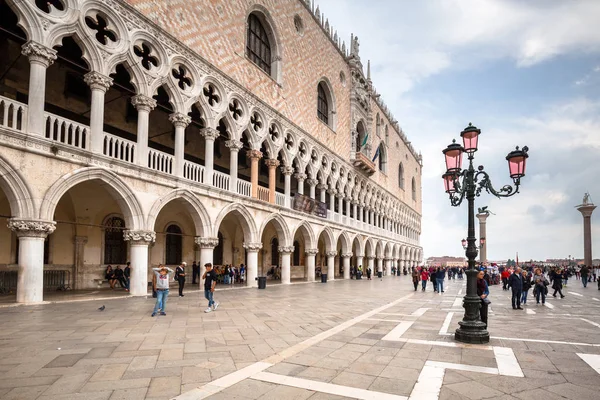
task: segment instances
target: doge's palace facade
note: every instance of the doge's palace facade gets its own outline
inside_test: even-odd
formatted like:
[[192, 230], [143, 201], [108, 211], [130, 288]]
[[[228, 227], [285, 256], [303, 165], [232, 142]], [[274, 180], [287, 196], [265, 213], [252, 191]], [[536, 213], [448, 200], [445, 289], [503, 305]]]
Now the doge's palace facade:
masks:
[[257, 285], [254, 278], [277, 266], [284, 284], [297, 280], [314, 281], [317, 272], [327, 273], [329, 279], [350, 279], [350, 267], [362, 265], [390, 275], [393, 267], [409, 268], [421, 261], [421, 159], [372, 85], [369, 64], [360, 59], [360, 40], [352, 36], [347, 46], [314, 4], [303, 0], [176, 0], [167, 2], [139, 0], [0, 0], [0, 219], [0, 287], [16, 288], [17, 302], [32, 303], [43, 301], [43, 292], [61, 279], [71, 288], [83, 289], [101, 286], [105, 267], [131, 263], [131, 295], [147, 295], [150, 267], [188, 262], [247, 265], [247, 286]]

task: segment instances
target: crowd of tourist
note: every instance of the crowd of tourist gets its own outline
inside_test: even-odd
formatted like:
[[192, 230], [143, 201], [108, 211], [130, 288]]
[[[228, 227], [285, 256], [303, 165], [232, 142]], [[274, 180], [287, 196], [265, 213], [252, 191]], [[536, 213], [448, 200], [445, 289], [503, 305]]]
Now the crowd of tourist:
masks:
[[112, 265], [107, 265], [104, 274], [104, 278], [109, 284], [111, 289], [114, 290], [117, 283], [119, 283], [120, 287], [124, 289], [125, 291], [129, 291], [130, 277], [131, 272], [130, 268], [130, 264], [131, 263], [127, 262], [125, 268], [121, 269], [120, 265], [118, 265], [113, 269]]

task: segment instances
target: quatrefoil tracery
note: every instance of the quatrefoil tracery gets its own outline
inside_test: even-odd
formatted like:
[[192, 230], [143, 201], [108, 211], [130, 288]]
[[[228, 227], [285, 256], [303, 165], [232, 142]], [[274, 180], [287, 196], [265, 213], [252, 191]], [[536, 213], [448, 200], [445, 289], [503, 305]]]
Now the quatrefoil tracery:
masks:
[[88, 27], [93, 30], [96, 31], [95, 36], [96, 40], [103, 45], [107, 45], [109, 39], [112, 42], [116, 43], [117, 39], [115, 32], [108, 28], [108, 23], [106, 19], [100, 15], [96, 13], [95, 19], [90, 16], [85, 17], [85, 21]]
[[136, 56], [140, 57], [142, 65], [146, 70], [151, 70], [152, 66], [158, 67], [158, 58], [152, 55], [152, 48], [145, 43], [141, 43], [141, 45], [136, 45], [133, 49]]
[[257, 132], [261, 129], [263, 124], [260, 116], [256, 111], [251, 117], [250, 121], [252, 125], [254, 130]]
[[231, 114], [233, 119], [237, 121], [242, 117], [243, 113], [243, 111], [239, 102], [237, 99], [233, 99], [230, 103], [229, 106], [229, 110]]
[[191, 88], [192, 84], [192, 80], [188, 77], [187, 70], [181, 65], [180, 64], [177, 68], [173, 68], [172, 70], [172, 74], [173, 78], [177, 81], [177, 85], [178, 85], [180, 89], [185, 91], [188, 87]]
[[217, 106], [220, 102], [220, 97], [214, 85], [213, 85], [209, 83], [204, 87], [203, 92], [203, 93], [207, 99], [208, 104], [212, 107]]
[[271, 126], [269, 129], [269, 134], [272, 142], [275, 143], [276, 143], [279, 138], [280, 135], [278, 130], [276, 126], [275, 125], [271, 125]]
[[44, 12], [48, 14], [50, 14], [53, 6], [55, 8], [59, 11], [64, 11], [65, 9], [64, 5], [61, 0], [36, 0], [35, 3], [38, 8]]

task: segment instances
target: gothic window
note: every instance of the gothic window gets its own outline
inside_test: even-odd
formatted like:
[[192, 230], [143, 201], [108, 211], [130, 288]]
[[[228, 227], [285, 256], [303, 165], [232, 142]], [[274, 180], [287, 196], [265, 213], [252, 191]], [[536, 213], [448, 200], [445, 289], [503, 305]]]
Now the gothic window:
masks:
[[414, 176], [412, 179], [412, 199], [416, 201], [417, 194], [416, 193], [416, 184]]
[[293, 265], [296, 266], [300, 265], [300, 245], [299, 241], [294, 241], [293, 243], [294, 247], [293, 260]]
[[274, 266], [279, 266], [279, 251], [278, 249], [279, 245], [278, 238], [273, 238], [271, 242], [271, 265]]
[[213, 265], [222, 265], [223, 263], [223, 248], [224, 250], [223, 241], [223, 236], [220, 231], [218, 234], [218, 245], [214, 248], [213, 253]]
[[123, 238], [123, 232], [125, 228], [125, 222], [122, 218], [115, 216], [106, 219], [104, 226], [104, 264], [123, 264], [127, 262], [127, 244]]
[[167, 227], [166, 231], [166, 235], [165, 262], [166, 265], [177, 265], [181, 263], [182, 259], [182, 231], [180, 227], [176, 225], [172, 224]]
[[268, 74], [271, 75], [271, 45], [266, 31], [262, 23], [256, 14], [250, 14], [248, 21], [248, 25], [246, 51], [248, 57], [256, 64]]
[[325, 124], [329, 124], [329, 107], [328, 100], [326, 94], [326, 90], [322, 81], [318, 86], [318, 106], [317, 110], [319, 119], [325, 123]]
[[399, 187], [404, 190], [405, 186], [404, 169], [403, 165], [404, 164], [400, 163], [398, 171]]
[[384, 144], [382, 142], [379, 146], [378, 166], [380, 171], [384, 173], [388, 172], [387, 171], [387, 152]]

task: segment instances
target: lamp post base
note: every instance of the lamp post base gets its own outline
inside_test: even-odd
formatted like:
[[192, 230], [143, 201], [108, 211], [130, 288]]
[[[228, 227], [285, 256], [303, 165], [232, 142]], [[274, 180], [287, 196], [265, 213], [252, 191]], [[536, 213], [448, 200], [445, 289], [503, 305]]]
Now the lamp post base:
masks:
[[474, 323], [470, 322], [468, 327], [465, 322], [461, 321], [458, 325], [462, 326], [455, 331], [455, 340], [460, 342], [472, 344], [481, 344], [488, 343], [490, 339], [489, 334], [484, 323], [479, 321]]

